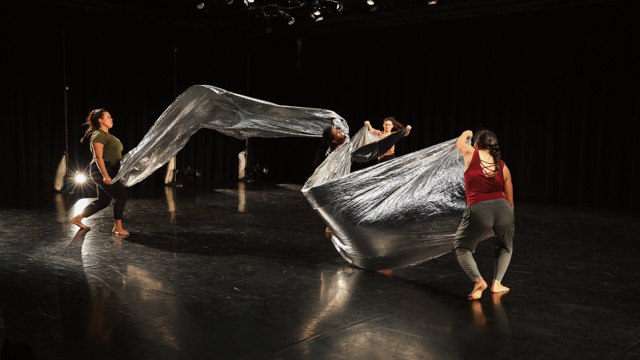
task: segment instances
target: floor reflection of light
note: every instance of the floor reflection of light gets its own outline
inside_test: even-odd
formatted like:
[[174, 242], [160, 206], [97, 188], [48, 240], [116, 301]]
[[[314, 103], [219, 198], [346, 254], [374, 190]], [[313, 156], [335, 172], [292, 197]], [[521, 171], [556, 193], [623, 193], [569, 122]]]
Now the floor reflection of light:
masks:
[[244, 182], [239, 182], [238, 185], [238, 211], [241, 212], [245, 212], [246, 201], [245, 184]]
[[[441, 346], [447, 347], [451, 346], [448, 341], [439, 340], [435, 341], [426, 340], [423, 335], [409, 332], [381, 324], [373, 324], [365, 318], [352, 317], [345, 321], [353, 322], [345, 326], [361, 326], [361, 331], [349, 331], [342, 334], [350, 334], [343, 338], [334, 338], [338, 344], [348, 344], [354, 358], [382, 359], [387, 358], [399, 358], [411, 360], [438, 358], [441, 353]], [[323, 271], [320, 276], [321, 284], [318, 309], [302, 327], [300, 340], [310, 340], [333, 332], [333, 330], [327, 330], [327, 326], [336, 321], [336, 317], [342, 318], [345, 312], [355, 308], [354, 303], [359, 301], [359, 295], [358, 284], [363, 272], [355, 269], [345, 269], [335, 272]], [[313, 354], [317, 352], [314, 341], [303, 341], [304, 354]], [[451, 328], [446, 324], [437, 323], [436, 327], [439, 333], [451, 334]], [[370, 315], [374, 318], [384, 315], [384, 311], [375, 315], [375, 311]], [[370, 352], [375, 351], [375, 355]]]
[[174, 198], [175, 196], [175, 188], [167, 186], [165, 186], [165, 190], [166, 198], [168, 206], [168, 211], [170, 212], [171, 216], [171, 225], [175, 225], [176, 223], [176, 207]]
[[57, 216], [57, 221], [63, 223], [67, 221], [66, 214], [64, 199], [63, 195], [59, 193], [55, 193], [55, 204]]
[[346, 270], [339, 270], [338, 272], [331, 274], [329, 272], [323, 271], [320, 278], [321, 284], [319, 304], [322, 309], [312, 318], [305, 324], [301, 330], [303, 339], [308, 338], [316, 334], [317, 328], [327, 316], [339, 314], [349, 299], [352, 291], [356, 289], [355, 285], [362, 272], [354, 269], [348, 269]]
[[[146, 291], [139, 292], [139, 297], [142, 301], [157, 299], [159, 295], [153, 294], [152, 290], [170, 294], [172, 293], [172, 289], [167, 289], [163, 282], [155, 279], [151, 277], [149, 272], [145, 269], [134, 265], [127, 265], [126, 277], [128, 278], [128, 283]], [[177, 350], [180, 350], [180, 345], [178, 338], [175, 334], [172, 326], [167, 326], [164, 317], [154, 319], [154, 329], [163, 339], [165, 344], [166, 344]], [[163, 303], [169, 306], [175, 306], [176, 302], [167, 299], [167, 297], [164, 297], [165, 301]], [[179, 312], [175, 309], [171, 309], [170, 313], [176, 314]]]

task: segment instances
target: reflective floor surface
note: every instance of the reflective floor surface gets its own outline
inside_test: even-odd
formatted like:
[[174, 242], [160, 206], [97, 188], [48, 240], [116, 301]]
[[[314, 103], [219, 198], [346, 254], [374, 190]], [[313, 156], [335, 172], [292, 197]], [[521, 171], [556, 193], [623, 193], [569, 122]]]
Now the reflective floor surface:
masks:
[[[465, 297], [472, 285], [451, 254], [419, 265], [385, 272], [367, 271], [352, 267], [342, 259], [324, 234], [324, 225], [300, 193], [300, 185], [259, 185], [241, 183], [190, 189], [159, 188], [144, 194], [132, 193], [126, 208], [124, 226], [132, 235], [126, 238], [111, 235], [112, 215], [111, 207], [84, 221], [93, 229], [82, 233], [68, 221], [90, 201], [65, 194], [46, 195], [38, 205], [0, 209], [0, 309], [3, 313], [7, 339], [28, 344], [39, 359], [519, 359], [640, 359], [640, 238], [634, 228], [640, 221], [638, 213], [516, 203], [516, 234], [512, 264], [503, 282], [513, 290], [500, 296], [485, 292], [480, 301], [468, 302]], [[489, 279], [492, 273], [492, 244], [484, 241], [475, 255], [482, 273]]]

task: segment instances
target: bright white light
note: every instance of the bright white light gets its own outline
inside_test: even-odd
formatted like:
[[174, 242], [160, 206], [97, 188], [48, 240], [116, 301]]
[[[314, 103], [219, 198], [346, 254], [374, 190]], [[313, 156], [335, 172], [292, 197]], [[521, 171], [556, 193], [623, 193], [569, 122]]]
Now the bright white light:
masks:
[[248, 0], [249, 3], [254, 3], [255, 0]]
[[428, 3], [428, 5], [433, 5], [437, 4], [437, 0], [430, 0]]
[[77, 174], [75, 177], [75, 181], [78, 183], [84, 183], [86, 181], [86, 177], [85, 176], [81, 174]]
[[197, 9], [202, 10], [205, 6], [205, 4], [204, 3], [200, 3], [196, 5]]
[[367, 0], [367, 4], [371, 6], [375, 5], [375, 2], [372, 0]]
[[317, 16], [321, 15], [321, 12], [318, 10], [317, 9], [314, 13], [315, 16]]

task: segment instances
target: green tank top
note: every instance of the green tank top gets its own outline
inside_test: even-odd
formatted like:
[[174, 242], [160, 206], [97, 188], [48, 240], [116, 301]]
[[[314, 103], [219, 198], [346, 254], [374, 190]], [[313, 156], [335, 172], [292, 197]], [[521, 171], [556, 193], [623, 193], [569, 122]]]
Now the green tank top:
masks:
[[103, 160], [107, 163], [114, 165], [118, 164], [122, 157], [121, 152], [122, 154], [123, 147], [122, 143], [114, 136], [101, 130], [97, 130], [92, 133], [90, 140], [90, 147], [93, 157], [91, 164], [96, 162], [96, 159], [93, 146], [94, 142], [100, 143], [104, 145], [103, 152]]

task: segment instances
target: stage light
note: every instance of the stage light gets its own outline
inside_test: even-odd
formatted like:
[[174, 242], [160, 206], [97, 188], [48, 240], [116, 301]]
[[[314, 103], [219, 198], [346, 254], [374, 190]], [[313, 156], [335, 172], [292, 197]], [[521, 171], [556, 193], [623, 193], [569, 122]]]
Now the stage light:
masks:
[[437, 0], [429, 0], [428, 5], [433, 5], [437, 4]]
[[202, 10], [205, 6], [205, 4], [204, 3], [201, 3], [197, 4], [196, 8], [199, 10]]
[[82, 174], [77, 174], [75, 177], [75, 179], [76, 183], [80, 183], [80, 184], [85, 182], [86, 180], [86, 176]]
[[367, 4], [371, 6], [375, 5], [375, 2], [372, 0], [367, 0]]
[[336, 5], [337, 11], [341, 12], [343, 9], [343, 4], [339, 2], [338, 1], [337, 7]]
[[311, 16], [315, 21], [316, 22], [321, 21], [323, 20], [323, 16], [321, 14], [320, 10], [315, 10], [311, 15]]

